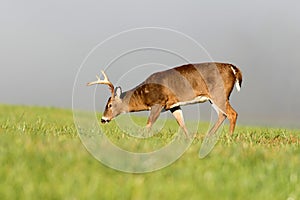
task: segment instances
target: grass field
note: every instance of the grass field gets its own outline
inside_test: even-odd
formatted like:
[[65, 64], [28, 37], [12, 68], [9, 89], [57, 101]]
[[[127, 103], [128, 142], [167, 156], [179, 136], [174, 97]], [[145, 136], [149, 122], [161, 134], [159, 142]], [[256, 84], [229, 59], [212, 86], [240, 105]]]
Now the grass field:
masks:
[[[211, 153], [203, 159], [198, 159], [198, 152], [205, 133], [200, 130], [196, 138], [188, 150], [182, 157], [173, 164], [161, 170], [144, 174], [131, 174], [116, 171], [105, 166], [91, 156], [85, 149], [78, 136], [74, 125], [72, 111], [53, 108], [47, 108], [0, 105], [0, 199], [134, 199], [138, 200], [143, 199], [245, 199], [300, 199], [300, 131], [275, 128], [247, 127], [238, 126], [234, 136], [230, 137], [226, 134], [222, 134], [219, 141]], [[130, 139], [117, 131], [111, 131], [109, 137], [118, 144], [122, 144], [124, 140]], [[151, 141], [153, 145], [168, 139], [163, 133], [156, 136]], [[227, 126], [225, 130], [227, 134]]]

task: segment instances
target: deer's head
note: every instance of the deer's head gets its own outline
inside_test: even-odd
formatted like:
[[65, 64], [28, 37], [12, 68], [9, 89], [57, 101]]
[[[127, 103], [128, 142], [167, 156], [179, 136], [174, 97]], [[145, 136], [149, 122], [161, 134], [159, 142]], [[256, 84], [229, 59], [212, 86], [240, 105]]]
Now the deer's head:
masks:
[[107, 76], [104, 72], [105, 71], [101, 71], [104, 77], [104, 80], [101, 80], [97, 75], [97, 80], [92, 82], [87, 83], [88, 86], [96, 84], [103, 84], [108, 85], [109, 88], [111, 92], [111, 96], [108, 100], [106, 105], [105, 108], [103, 115], [101, 119], [101, 123], [107, 123], [120, 114], [125, 110], [121, 96], [122, 92], [121, 87], [117, 87], [115, 88], [114, 86], [109, 80]]

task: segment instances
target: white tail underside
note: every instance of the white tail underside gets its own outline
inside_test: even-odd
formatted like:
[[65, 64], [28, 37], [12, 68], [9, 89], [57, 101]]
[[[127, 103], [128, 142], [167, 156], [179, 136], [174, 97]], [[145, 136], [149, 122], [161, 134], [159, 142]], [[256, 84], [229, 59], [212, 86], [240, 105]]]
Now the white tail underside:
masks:
[[241, 88], [240, 89], [240, 84], [238, 80], [236, 80], [235, 85], [238, 92], [239, 92]]

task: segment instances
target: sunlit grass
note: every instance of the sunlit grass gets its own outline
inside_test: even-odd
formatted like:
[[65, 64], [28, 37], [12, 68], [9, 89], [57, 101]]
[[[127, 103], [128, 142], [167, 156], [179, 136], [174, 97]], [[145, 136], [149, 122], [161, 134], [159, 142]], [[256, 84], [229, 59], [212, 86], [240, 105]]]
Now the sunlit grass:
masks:
[[[300, 131], [280, 128], [256, 127], [244, 127], [238, 126], [234, 135], [229, 137], [227, 125], [225, 126], [217, 144], [211, 153], [204, 159], [198, 159], [198, 153], [208, 125], [207, 123], [200, 123], [200, 128], [191, 146], [181, 158], [173, 164], [159, 171], [145, 174], [129, 174], [116, 171], [105, 166], [96, 160], [86, 151], [79, 138], [73, 122], [72, 111], [54, 108], [47, 108], [0, 105], [0, 199], [181, 199], [298, 199], [300, 195]], [[143, 148], [155, 149], [161, 147], [173, 138], [178, 127], [174, 120], [170, 120], [160, 132], [148, 139], [140, 139], [131, 137], [116, 128], [115, 122], [101, 127], [105, 129], [108, 137], [116, 144], [132, 150], [139, 150]], [[135, 120], [142, 125], [146, 119], [138, 116]]]

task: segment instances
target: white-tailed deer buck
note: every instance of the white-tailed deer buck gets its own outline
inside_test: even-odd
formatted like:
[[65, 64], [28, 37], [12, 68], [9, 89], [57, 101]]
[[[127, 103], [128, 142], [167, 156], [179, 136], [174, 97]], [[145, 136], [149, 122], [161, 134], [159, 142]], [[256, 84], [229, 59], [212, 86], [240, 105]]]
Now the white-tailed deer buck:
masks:
[[242, 73], [237, 67], [231, 64], [210, 62], [212, 63], [188, 64], [152, 74], [143, 82], [133, 89], [123, 92], [119, 86], [115, 88], [103, 71], [104, 80], [100, 80], [98, 76], [96, 81], [88, 83], [87, 85], [102, 84], [108, 85], [111, 91], [111, 96], [108, 100], [101, 121], [103, 123], [107, 123], [117, 116], [122, 113], [150, 110], [150, 115], [146, 126], [150, 128], [163, 110], [169, 110], [176, 119], [179, 125], [187, 135], [188, 131], [185, 125], [182, 112], [180, 106], [197, 103], [210, 102], [216, 110], [218, 114], [218, 119], [208, 134], [214, 134], [227, 116], [230, 122], [230, 134], [234, 132], [237, 117], [237, 113], [231, 106], [229, 102], [229, 98], [235, 84], [238, 91], [240, 90], [242, 79]]

